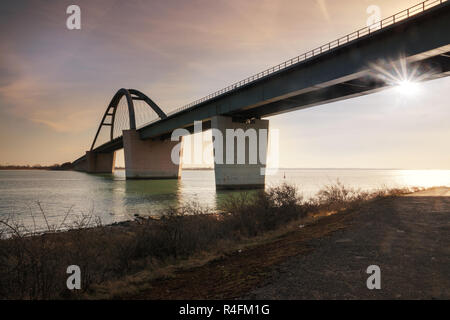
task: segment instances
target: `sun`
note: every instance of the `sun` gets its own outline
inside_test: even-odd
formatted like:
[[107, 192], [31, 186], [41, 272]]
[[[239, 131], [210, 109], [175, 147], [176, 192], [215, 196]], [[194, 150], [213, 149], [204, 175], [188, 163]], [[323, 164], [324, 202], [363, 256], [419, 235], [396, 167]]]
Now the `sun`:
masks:
[[385, 61], [371, 64], [372, 75], [383, 81], [389, 86], [395, 89], [395, 91], [403, 96], [414, 96], [419, 93], [420, 93], [421, 89], [420, 83], [425, 80], [429, 79], [434, 73], [433, 69], [419, 64], [411, 65], [404, 57], [400, 57], [397, 61]]
[[409, 80], [401, 80], [397, 83], [395, 84], [395, 88], [398, 93], [405, 95], [413, 95], [417, 94], [420, 88], [418, 82], [413, 81]]

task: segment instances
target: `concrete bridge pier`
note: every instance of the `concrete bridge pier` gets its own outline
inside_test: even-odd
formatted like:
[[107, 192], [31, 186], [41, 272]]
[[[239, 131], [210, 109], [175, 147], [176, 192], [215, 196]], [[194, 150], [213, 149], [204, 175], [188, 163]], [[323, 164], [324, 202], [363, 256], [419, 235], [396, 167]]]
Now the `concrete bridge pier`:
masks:
[[113, 173], [115, 165], [115, 151], [108, 153], [98, 153], [90, 151], [86, 151], [86, 162], [85, 169], [86, 167], [86, 172], [91, 173]]
[[139, 134], [136, 130], [132, 129], [123, 131], [123, 140], [125, 163], [126, 179], [178, 179], [181, 175], [181, 166], [172, 161], [172, 151], [179, 142], [177, 141], [155, 139], [141, 140]]
[[224, 116], [214, 116], [211, 120], [211, 124], [214, 147], [214, 162], [216, 189], [227, 189], [231, 190], [236, 189], [247, 189], [264, 188], [265, 184], [265, 171], [267, 155], [267, 148], [269, 121], [257, 119], [247, 120], [239, 120]]

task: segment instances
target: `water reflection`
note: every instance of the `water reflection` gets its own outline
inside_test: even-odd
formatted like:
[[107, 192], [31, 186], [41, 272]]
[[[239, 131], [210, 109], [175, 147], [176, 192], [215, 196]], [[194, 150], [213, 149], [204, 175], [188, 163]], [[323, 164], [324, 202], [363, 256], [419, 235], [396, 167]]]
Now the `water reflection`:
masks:
[[134, 180], [125, 182], [125, 206], [134, 208], [138, 214], [142, 214], [157, 215], [163, 209], [169, 206], [176, 206], [180, 201], [180, 180]]

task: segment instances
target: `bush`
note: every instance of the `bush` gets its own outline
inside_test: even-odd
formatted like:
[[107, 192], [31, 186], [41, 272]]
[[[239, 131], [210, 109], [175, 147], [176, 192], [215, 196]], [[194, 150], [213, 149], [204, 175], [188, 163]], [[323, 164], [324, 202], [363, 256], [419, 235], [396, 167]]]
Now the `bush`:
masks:
[[226, 229], [230, 229], [238, 238], [241, 236], [252, 237], [267, 231], [273, 230], [282, 225], [290, 221], [303, 217], [307, 213], [303, 205], [301, 196], [299, 196], [296, 187], [285, 184], [278, 187], [271, 188], [266, 191], [261, 191], [254, 193], [243, 193], [231, 196], [222, 204], [221, 209], [223, 217], [223, 224], [227, 226]]

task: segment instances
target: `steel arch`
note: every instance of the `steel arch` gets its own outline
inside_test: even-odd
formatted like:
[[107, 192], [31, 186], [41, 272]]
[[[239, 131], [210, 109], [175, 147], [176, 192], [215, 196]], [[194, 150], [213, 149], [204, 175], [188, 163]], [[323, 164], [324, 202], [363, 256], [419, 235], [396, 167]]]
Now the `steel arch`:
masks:
[[[118, 105], [121, 99], [125, 96], [127, 100], [128, 112], [129, 115], [130, 129], [136, 129], [136, 125], [134, 105], [133, 100], [141, 100], [146, 102], [148, 106], [156, 112], [160, 119], [166, 118], [167, 116], [156, 103], [147, 96], [141, 92], [135, 89], [128, 89], [122, 88], [115, 93], [108, 106], [103, 116], [90, 149], [93, 150], [97, 139], [102, 127], [105, 126], [110, 126], [110, 140], [113, 140], [115, 118]], [[110, 117], [110, 122], [107, 122], [107, 117]]]

